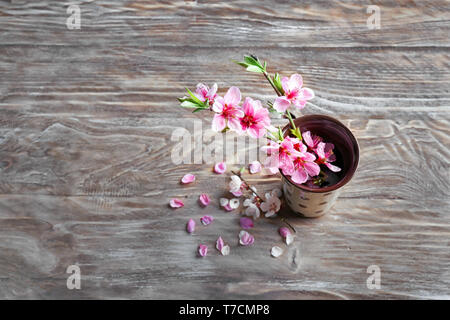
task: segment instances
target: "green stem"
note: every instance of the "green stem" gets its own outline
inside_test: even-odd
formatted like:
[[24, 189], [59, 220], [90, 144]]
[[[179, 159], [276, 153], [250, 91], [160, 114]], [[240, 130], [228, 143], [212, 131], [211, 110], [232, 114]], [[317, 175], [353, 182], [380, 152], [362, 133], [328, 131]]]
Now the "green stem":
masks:
[[263, 71], [263, 73], [265, 77], [271, 85], [272, 87], [275, 91], [278, 96], [282, 96], [282, 95], [278, 90], [273, 82], [273, 81], [269, 75], [266, 71]]

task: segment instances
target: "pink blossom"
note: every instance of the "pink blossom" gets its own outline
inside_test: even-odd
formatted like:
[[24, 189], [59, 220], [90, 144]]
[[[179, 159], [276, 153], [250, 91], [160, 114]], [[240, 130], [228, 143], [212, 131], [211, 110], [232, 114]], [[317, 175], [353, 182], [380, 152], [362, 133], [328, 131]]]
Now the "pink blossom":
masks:
[[303, 109], [306, 104], [307, 100], [314, 98], [314, 93], [312, 89], [306, 88], [302, 88], [303, 82], [301, 75], [297, 74], [293, 74], [290, 78], [284, 77], [281, 81], [282, 87], [284, 91], [284, 96], [278, 97], [275, 101], [273, 106], [277, 111], [281, 112], [285, 112], [290, 106], [292, 104], [299, 109]]
[[186, 226], [186, 229], [188, 233], [193, 233], [195, 229], [196, 224], [194, 220], [193, 219], [189, 219], [189, 220]]
[[196, 177], [194, 176], [196, 175], [190, 174], [186, 174], [186, 176], [185, 174], [181, 180], [181, 183], [184, 184], [188, 184], [194, 182]]
[[239, 197], [242, 196], [242, 189], [244, 188], [244, 184], [243, 182], [238, 176], [234, 175], [232, 177], [231, 175], [231, 180], [229, 184], [229, 190], [235, 197]]
[[198, 83], [196, 88], [196, 92], [194, 94], [200, 101], [204, 102], [208, 99], [209, 100], [209, 104], [212, 106], [217, 96], [217, 93], [218, 87], [216, 83], [210, 88], [202, 83]]
[[267, 151], [268, 157], [266, 160], [265, 165], [266, 168], [270, 168], [271, 171], [276, 169], [280, 169], [285, 175], [290, 175], [294, 168], [293, 158], [301, 156], [302, 154], [294, 148], [294, 145], [300, 143], [298, 139], [289, 137], [286, 137], [281, 143], [277, 143], [271, 140], [269, 146], [262, 147], [262, 149]]
[[252, 245], [254, 242], [254, 237], [246, 231], [242, 230], [239, 234], [239, 243], [244, 246]]
[[239, 106], [238, 106], [241, 100], [241, 94], [239, 88], [235, 87], [231, 87], [223, 98], [221, 97], [217, 97], [213, 105], [212, 109], [216, 114], [213, 119], [212, 124], [212, 130], [219, 132], [223, 130], [228, 127], [236, 131], [240, 132], [241, 130], [240, 120], [244, 115], [244, 113]]
[[293, 159], [294, 166], [292, 170], [289, 174], [291, 178], [295, 183], [300, 184], [305, 183], [308, 179], [308, 177], [312, 177], [317, 176], [320, 172], [320, 166], [313, 161], [316, 159], [315, 155], [306, 151], [306, 147], [302, 142], [298, 146], [298, 150], [302, 153], [298, 156]]
[[261, 171], [261, 163], [258, 161], [253, 161], [249, 166], [249, 170], [251, 174], [257, 173]]
[[208, 225], [212, 223], [214, 219], [212, 216], [211, 216], [206, 215], [201, 218], [200, 217], [200, 221], [201, 221], [203, 225]]
[[199, 203], [204, 207], [208, 206], [210, 202], [210, 198], [206, 193], [199, 195]]
[[265, 212], [265, 217], [271, 217], [273, 216], [280, 210], [281, 206], [281, 201], [279, 198], [280, 195], [275, 191], [277, 190], [274, 190], [270, 193], [266, 193], [265, 196], [265, 201], [261, 203], [261, 207], [260, 205], [262, 211]]
[[248, 229], [253, 228], [254, 224], [252, 219], [251, 218], [243, 217], [244, 218], [240, 218], [240, 226], [244, 229]]
[[231, 211], [239, 207], [240, 203], [239, 199], [235, 198], [231, 199], [224, 198], [220, 198], [220, 205], [227, 211]]
[[338, 172], [342, 169], [338, 167], [331, 164], [330, 162], [335, 162], [336, 158], [335, 154], [333, 153], [334, 145], [331, 143], [326, 143], [320, 142], [315, 150], [318, 157], [317, 162], [317, 164], [323, 164], [327, 166], [330, 170], [334, 172]]
[[269, 113], [268, 109], [262, 107], [261, 102], [248, 97], [245, 100], [243, 106], [244, 116], [240, 120], [242, 131], [246, 131], [250, 137], [255, 138], [259, 138], [263, 137], [266, 132], [266, 127], [270, 126], [270, 122]]
[[171, 199], [169, 203], [172, 208], [180, 208], [184, 206], [184, 205], [183, 201], [177, 198], [172, 198], [174, 199]]
[[201, 257], [205, 257], [206, 256], [208, 251], [208, 247], [206, 245], [200, 244], [198, 248], [198, 252]]
[[302, 136], [304, 141], [310, 150], [315, 150], [320, 142], [324, 141], [323, 140], [322, 138], [316, 135], [312, 135], [310, 131], [305, 131], [307, 132], [302, 133]]

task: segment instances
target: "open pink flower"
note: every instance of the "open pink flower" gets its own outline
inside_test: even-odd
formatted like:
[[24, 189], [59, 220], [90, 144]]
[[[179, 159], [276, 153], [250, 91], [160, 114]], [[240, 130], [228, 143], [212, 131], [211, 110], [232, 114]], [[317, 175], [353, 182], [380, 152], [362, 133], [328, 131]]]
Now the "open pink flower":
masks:
[[[290, 173], [292, 181], [298, 184], [305, 183], [308, 179], [308, 177], [312, 177], [317, 176], [320, 172], [320, 166], [316, 163], [314, 161], [316, 158], [314, 154], [308, 152], [304, 152], [299, 155], [293, 159], [294, 167], [291, 173]], [[307, 147], [302, 144], [305, 149]]]
[[242, 230], [239, 234], [239, 243], [244, 246], [252, 245], [254, 242], [254, 237], [246, 231]]
[[284, 77], [281, 81], [282, 86], [285, 95], [277, 98], [273, 105], [274, 109], [280, 112], [285, 112], [290, 106], [292, 104], [299, 109], [303, 109], [307, 102], [307, 100], [314, 98], [314, 93], [312, 89], [306, 88], [302, 88], [303, 83], [302, 76], [298, 74], [293, 74], [290, 78]]
[[317, 164], [323, 164], [327, 166], [330, 170], [334, 172], [338, 172], [342, 169], [338, 167], [331, 164], [330, 162], [335, 162], [336, 158], [335, 154], [333, 153], [334, 145], [331, 143], [326, 143], [320, 142], [315, 150], [318, 157], [317, 161]]
[[241, 100], [241, 94], [239, 88], [235, 87], [231, 87], [223, 98], [219, 96], [215, 100], [212, 109], [216, 114], [213, 119], [212, 124], [212, 130], [219, 132], [223, 130], [228, 127], [236, 131], [240, 132], [241, 130], [240, 120], [244, 115], [244, 113], [239, 106], [238, 106]]
[[206, 193], [199, 195], [199, 203], [204, 207], [208, 206], [210, 202], [210, 198]]
[[184, 206], [184, 205], [183, 201], [177, 198], [172, 198], [174, 199], [171, 199], [169, 203], [172, 208], [180, 208]]
[[201, 257], [205, 257], [206, 256], [208, 251], [208, 247], [206, 245], [200, 244], [198, 248], [198, 252]]
[[299, 143], [299, 140], [295, 138], [286, 137], [281, 143], [277, 143], [271, 140], [268, 146], [262, 147], [262, 150], [267, 150], [268, 157], [265, 163], [265, 167], [270, 168], [270, 170], [280, 169], [285, 175], [290, 175], [294, 168], [293, 159], [297, 157], [301, 156], [301, 153], [294, 148], [295, 144]]
[[310, 131], [307, 131], [303, 133], [302, 134], [303, 139], [307, 146], [310, 150], [315, 150], [320, 142], [324, 141], [323, 140], [322, 138], [316, 135], [312, 135]]
[[207, 225], [211, 224], [214, 220], [214, 218], [212, 216], [206, 215], [201, 218], [200, 219], [200, 220], [203, 225]]
[[200, 101], [204, 102], [208, 99], [211, 106], [213, 105], [216, 97], [217, 97], [217, 93], [218, 87], [216, 83], [210, 88], [202, 83], [198, 83], [200, 84], [197, 84], [196, 90], [194, 94]]
[[240, 120], [242, 131], [246, 131], [250, 137], [255, 138], [259, 138], [263, 137], [266, 132], [266, 127], [271, 125], [270, 124], [269, 112], [267, 108], [262, 107], [260, 100], [254, 100], [251, 98], [247, 97], [244, 102], [243, 106], [244, 116]]
[[195, 181], [195, 175], [191, 174], [187, 174], [182, 177], [181, 182], [183, 184], [187, 184], [191, 183]]

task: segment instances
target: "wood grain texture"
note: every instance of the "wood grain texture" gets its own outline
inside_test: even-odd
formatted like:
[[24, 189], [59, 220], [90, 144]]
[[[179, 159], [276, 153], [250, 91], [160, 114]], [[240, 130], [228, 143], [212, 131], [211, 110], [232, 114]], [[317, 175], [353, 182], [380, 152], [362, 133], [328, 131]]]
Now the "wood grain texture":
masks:
[[[66, 29], [67, 4], [59, 1], [0, 1], [0, 205], [0, 298], [59, 299], [83, 298], [194, 299], [220, 298], [305, 299], [411, 299], [450, 298], [450, 140], [449, 1], [211, 1], [103, 1], [77, 1], [81, 9], [81, 30]], [[251, 51], [269, 62], [269, 71], [301, 72], [307, 85], [317, 93], [304, 112], [332, 115], [345, 123], [359, 140], [361, 155], [359, 170], [328, 215], [318, 219], [302, 219], [285, 209], [282, 213], [298, 230], [296, 242], [278, 259], [269, 257], [272, 245], [283, 245], [277, 231], [281, 220], [258, 221], [252, 232], [257, 240], [251, 249], [238, 246], [239, 214], [220, 211], [217, 200], [226, 193], [228, 177], [212, 175], [211, 165], [185, 164], [174, 166], [171, 161], [173, 129], [181, 127], [193, 132], [194, 121], [201, 121], [203, 128], [210, 127], [210, 115], [179, 110], [176, 98], [184, 94], [184, 87], [193, 87], [197, 82], [218, 83], [222, 91], [233, 84], [240, 87], [245, 95], [269, 101], [274, 94], [258, 75], [247, 73], [230, 62]], [[66, 289], [66, 267], [78, 263], [82, 273], [82, 290]], [[376, 264], [382, 269], [381, 291], [366, 289], [367, 266]], [[212, 214], [216, 220], [208, 227], [200, 226], [192, 237], [184, 231], [186, 220]], [[370, 3], [381, 6], [381, 30], [368, 30], [366, 8]], [[245, 176], [263, 192], [279, 185], [279, 177]], [[221, 257], [212, 249], [219, 234], [231, 245], [231, 256]], [[208, 191], [214, 203], [203, 210], [197, 205], [198, 194]], [[212, 254], [202, 260], [194, 255], [199, 243], [209, 244]], [[181, 186], [178, 180], [188, 171], [197, 174], [196, 184]], [[168, 209], [169, 198], [182, 197], [187, 207], [177, 210]]]

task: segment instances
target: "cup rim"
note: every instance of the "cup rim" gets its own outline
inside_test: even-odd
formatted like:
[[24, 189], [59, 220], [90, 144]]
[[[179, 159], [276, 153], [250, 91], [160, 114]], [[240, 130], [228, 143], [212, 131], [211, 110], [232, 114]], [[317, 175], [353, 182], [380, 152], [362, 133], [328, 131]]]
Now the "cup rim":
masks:
[[[330, 116], [317, 114], [311, 114], [309, 115], [304, 115], [298, 118], [294, 119], [294, 122], [297, 126], [297, 122], [301, 119], [305, 120], [312, 119], [324, 119], [333, 122], [344, 129], [350, 138], [353, 144], [355, 153], [355, 159], [346, 175], [337, 183], [331, 186], [326, 187], [322, 188], [311, 188], [304, 185], [300, 185], [295, 183], [287, 176], [283, 174], [281, 170], [279, 171], [284, 179], [295, 187], [308, 192], [317, 193], [324, 193], [334, 191], [341, 188], [349, 182], [353, 176], [357, 169], [359, 162], [359, 146], [358, 142], [356, 138], [350, 130], [341, 122], [334, 118]], [[284, 135], [286, 134], [287, 130], [290, 126], [288, 123], [282, 130]]]

